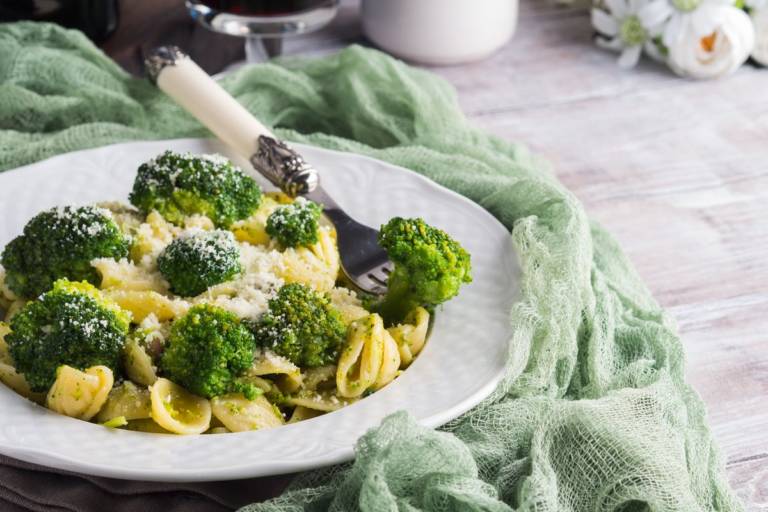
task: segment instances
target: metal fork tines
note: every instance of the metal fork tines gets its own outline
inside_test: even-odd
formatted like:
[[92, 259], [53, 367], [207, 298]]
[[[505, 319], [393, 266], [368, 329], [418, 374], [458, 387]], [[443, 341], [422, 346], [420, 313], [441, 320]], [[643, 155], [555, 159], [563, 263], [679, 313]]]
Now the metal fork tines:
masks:
[[379, 295], [386, 293], [388, 276], [394, 268], [385, 251], [378, 243], [378, 231], [353, 220], [322, 188], [318, 187], [306, 195], [307, 198], [323, 205], [325, 215], [333, 224], [337, 233], [337, 239], [342, 269], [348, 279], [363, 292]]

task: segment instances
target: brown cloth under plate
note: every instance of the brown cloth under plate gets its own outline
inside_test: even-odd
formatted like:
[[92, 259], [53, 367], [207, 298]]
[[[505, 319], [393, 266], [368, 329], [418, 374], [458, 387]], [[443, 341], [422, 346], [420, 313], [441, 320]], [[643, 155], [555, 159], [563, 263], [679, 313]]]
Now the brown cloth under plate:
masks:
[[23, 462], [0, 455], [0, 512], [7, 512], [155, 512], [228, 512], [250, 503], [266, 500], [279, 494], [290, 481], [293, 475], [233, 481], [198, 483], [163, 483], [121, 480], [88, 476], [55, 470]]

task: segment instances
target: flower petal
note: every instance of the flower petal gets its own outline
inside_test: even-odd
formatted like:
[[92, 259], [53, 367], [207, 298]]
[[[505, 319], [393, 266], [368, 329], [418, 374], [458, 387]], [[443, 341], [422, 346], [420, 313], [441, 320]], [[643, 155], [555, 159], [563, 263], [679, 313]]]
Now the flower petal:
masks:
[[637, 15], [640, 20], [643, 27], [649, 30], [657, 28], [661, 25], [673, 14], [673, 10], [667, 0], [653, 0], [644, 6], [638, 11]]
[[625, 17], [628, 13], [628, 6], [625, 0], [604, 0], [607, 7], [613, 17], [617, 19], [621, 19]]
[[695, 36], [704, 37], [713, 33], [719, 26], [722, 23], [723, 11], [729, 7], [721, 7], [709, 4], [700, 5], [700, 6], [689, 15], [690, 19], [690, 25]]
[[670, 48], [677, 43], [678, 39], [680, 39], [687, 15], [676, 14], [672, 16], [670, 20], [667, 23], [662, 35], [662, 43], [668, 48]]
[[618, 61], [619, 66], [624, 69], [628, 69], [634, 67], [637, 63], [641, 55], [642, 45], [635, 45], [624, 49]]
[[616, 36], [619, 31], [619, 24], [617, 20], [600, 9], [592, 9], [591, 16], [592, 25], [600, 33], [607, 36]]
[[647, 3], [647, 0], [629, 0], [628, 3], [628, 13], [633, 14], [634, 14], [638, 13], [641, 8]]

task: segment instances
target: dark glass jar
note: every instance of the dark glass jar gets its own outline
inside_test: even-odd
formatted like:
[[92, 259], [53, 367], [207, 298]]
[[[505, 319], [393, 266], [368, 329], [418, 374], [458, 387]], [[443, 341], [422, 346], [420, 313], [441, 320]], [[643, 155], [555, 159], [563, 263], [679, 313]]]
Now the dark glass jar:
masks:
[[119, 16], [118, 0], [0, 0], [0, 21], [15, 21], [26, 20], [54, 22], [66, 27], [79, 29], [95, 42], [101, 42], [110, 36], [117, 28]]

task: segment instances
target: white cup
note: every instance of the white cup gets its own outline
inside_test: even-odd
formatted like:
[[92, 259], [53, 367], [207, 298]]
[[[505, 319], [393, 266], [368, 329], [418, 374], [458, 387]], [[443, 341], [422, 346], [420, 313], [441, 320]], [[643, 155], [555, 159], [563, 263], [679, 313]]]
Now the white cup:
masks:
[[503, 46], [513, 35], [517, 21], [518, 0], [362, 0], [362, 18], [364, 34], [381, 49], [407, 60], [421, 63], [442, 65], [463, 63], [481, 59], [488, 56]]

